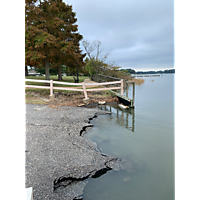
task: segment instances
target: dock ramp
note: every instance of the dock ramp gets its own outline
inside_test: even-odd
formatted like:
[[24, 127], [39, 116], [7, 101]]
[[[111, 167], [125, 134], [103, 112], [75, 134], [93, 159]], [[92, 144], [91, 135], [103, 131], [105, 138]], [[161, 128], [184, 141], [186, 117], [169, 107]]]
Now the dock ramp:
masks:
[[[133, 99], [128, 98], [128, 84], [129, 82], [125, 80], [123, 80], [124, 84], [124, 88], [126, 91], [126, 96], [123, 95], [119, 93], [112, 90], [108, 90], [118, 97], [119, 102], [125, 105], [131, 107], [129, 108], [134, 108], [134, 104], [135, 88], [135, 84], [133, 81], [132, 85], [133, 83]], [[96, 82], [103, 82], [112, 81], [121, 80], [120, 78], [110, 77], [112, 76], [107, 76], [100, 74], [96, 75], [92, 77], [92, 81], [93, 80]]]

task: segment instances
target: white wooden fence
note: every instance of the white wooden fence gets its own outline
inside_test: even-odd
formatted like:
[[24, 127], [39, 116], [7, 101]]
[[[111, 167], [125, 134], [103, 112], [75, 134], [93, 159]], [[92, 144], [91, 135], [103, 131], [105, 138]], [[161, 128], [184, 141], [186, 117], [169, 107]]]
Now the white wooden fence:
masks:
[[[80, 91], [84, 92], [84, 95], [86, 99], [88, 98], [87, 93], [87, 91], [94, 91], [113, 90], [120, 89], [121, 91], [121, 95], [123, 95], [123, 79], [121, 79], [121, 81], [108, 82], [100, 83], [83, 83], [85, 82], [79, 83], [74, 83], [64, 82], [49, 80], [41, 80], [29, 79], [25, 79], [25, 81], [33, 82], [37, 82], [50, 83], [50, 86], [45, 86], [29, 85], [25, 85], [25, 87], [30, 88], [37, 88], [46, 89], [50, 89], [50, 97], [53, 96], [53, 89], [62, 90]], [[120, 87], [116, 87], [100, 88], [86, 89], [86, 86], [101, 86], [108, 85], [112, 85], [115, 84], [121, 84], [121, 86]], [[53, 83], [57, 84], [66, 85], [82, 86], [83, 88], [66, 87], [55, 87], [54, 88]]]

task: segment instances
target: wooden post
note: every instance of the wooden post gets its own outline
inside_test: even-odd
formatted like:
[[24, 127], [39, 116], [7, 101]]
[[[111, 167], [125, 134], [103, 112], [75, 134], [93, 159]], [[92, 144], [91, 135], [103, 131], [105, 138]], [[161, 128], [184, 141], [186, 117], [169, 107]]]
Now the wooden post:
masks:
[[126, 114], [126, 128], [128, 128], [128, 111]]
[[128, 97], [128, 81], [126, 81], [126, 97]]
[[132, 97], [133, 101], [133, 106], [134, 108], [135, 96], [135, 82], [133, 82], [133, 99]]
[[50, 80], [50, 95], [52, 98], [53, 94], [53, 80]]
[[123, 95], [123, 79], [121, 79], [121, 95]]
[[85, 99], [87, 99], [88, 98], [86, 89], [85, 84], [84, 82], [82, 83], [84, 92]]

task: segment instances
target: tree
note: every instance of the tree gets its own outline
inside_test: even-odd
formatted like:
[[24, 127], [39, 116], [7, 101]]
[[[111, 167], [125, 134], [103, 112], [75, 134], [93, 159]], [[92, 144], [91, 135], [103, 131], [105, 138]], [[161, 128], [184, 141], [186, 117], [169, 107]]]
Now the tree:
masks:
[[[34, 1], [30, 0], [26, 0], [25, 11], [25, 70], [27, 70], [27, 65], [29, 66], [33, 66], [40, 62], [45, 57], [41, 54], [34, 48], [35, 46], [35, 42], [33, 38], [34, 37], [37, 35], [37, 29], [34, 29], [33, 24], [34, 24], [32, 19], [37, 17], [38, 15], [38, 20], [40, 20], [38, 14], [39, 10], [33, 5], [36, 3], [36, 0]], [[27, 75], [27, 72], [26, 73]]]
[[135, 74], [135, 70], [131, 69], [122, 69], [119, 71], [127, 72], [125, 73]]
[[[49, 71], [50, 63], [59, 70], [59, 75], [61, 75], [61, 65], [64, 64], [73, 63], [77, 60], [84, 62], [83, 61], [84, 54], [81, 54], [79, 45], [79, 41], [83, 38], [81, 34], [77, 33], [79, 27], [75, 24], [77, 20], [75, 17], [75, 14], [72, 10], [72, 6], [66, 4], [60, 0], [44, 0], [43, 2], [35, 0], [26, 0], [26, 17], [25, 50], [26, 65], [30, 65], [38, 67], [45, 67], [46, 80], [49, 80]], [[63, 76], [59, 76], [60, 80]]]
[[126, 78], [126, 79], [130, 78], [130, 74], [124, 71], [121, 71], [119, 70], [121, 67], [114, 63], [105, 63], [105, 61], [107, 58], [109, 54], [110, 53], [107, 53], [103, 54], [100, 48], [101, 44], [101, 42], [99, 41], [95, 41], [91, 44], [87, 41], [83, 41], [82, 43], [88, 57], [85, 59], [86, 65], [86, 69], [89, 73], [92, 76], [96, 74], [103, 74], [109, 76], [120, 78]]
[[101, 62], [100, 61], [96, 61], [91, 59], [86, 60], [87, 63], [86, 64], [86, 69], [89, 73], [91, 77], [93, 75], [97, 73], [98, 73], [99, 70], [98, 69], [99, 66], [101, 66]]
[[86, 52], [86, 53], [91, 60], [98, 60], [104, 62], [107, 58], [109, 54], [110, 53], [107, 53], [103, 54], [100, 48], [101, 44], [101, 42], [96, 40], [91, 44], [87, 41], [85, 39], [82, 43], [83, 46]]
[[82, 42], [82, 44], [89, 58], [88, 58], [85, 60], [87, 64], [86, 65], [86, 69], [89, 71], [90, 75], [101, 73], [106, 66], [105, 60], [106, 60], [109, 54], [110, 53], [107, 53], [103, 54], [100, 48], [101, 44], [101, 42], [99, 41], [95, 41], [91, 44], [87, 41], [86, 40]]

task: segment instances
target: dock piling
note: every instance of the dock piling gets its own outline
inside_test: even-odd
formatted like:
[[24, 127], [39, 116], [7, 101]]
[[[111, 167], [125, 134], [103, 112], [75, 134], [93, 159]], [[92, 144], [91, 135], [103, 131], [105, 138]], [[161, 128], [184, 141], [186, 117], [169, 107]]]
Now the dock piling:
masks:
[[133, 82], [133, 91], [132, 89], [133, 93], [132, 99], [133, 103], [133, 107], [134, 107], [135, 97], [135, 82]]

